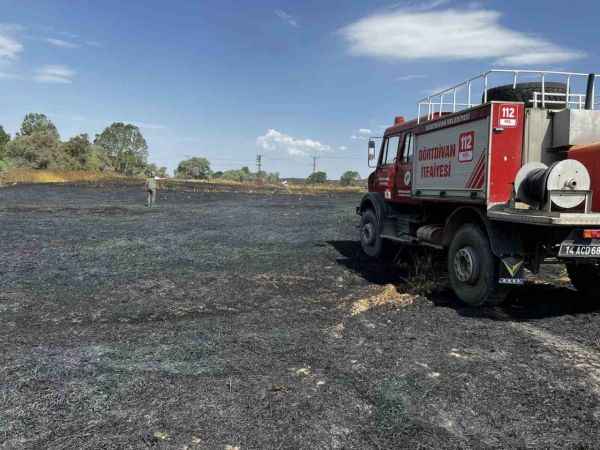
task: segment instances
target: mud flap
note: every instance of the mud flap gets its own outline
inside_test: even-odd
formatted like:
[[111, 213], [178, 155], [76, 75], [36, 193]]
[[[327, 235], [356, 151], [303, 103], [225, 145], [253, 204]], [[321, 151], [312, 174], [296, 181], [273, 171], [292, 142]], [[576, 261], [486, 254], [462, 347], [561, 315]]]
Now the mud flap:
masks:
[[490, 246], [492, 251], [497, 257], [501, 259], [508, 256], [520, 256], [524, 254], [523, 246], [520, 237], [519, 231], [513, 224], [496, 222], [487, 220], [486, 223], [486, 227], [490, 241]]

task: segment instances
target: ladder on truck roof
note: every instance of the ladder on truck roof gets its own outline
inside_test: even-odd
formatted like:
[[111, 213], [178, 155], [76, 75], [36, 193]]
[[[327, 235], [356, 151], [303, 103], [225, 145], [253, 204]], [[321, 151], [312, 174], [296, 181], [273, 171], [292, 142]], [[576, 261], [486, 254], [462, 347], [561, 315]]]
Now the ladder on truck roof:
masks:
[[[596, 109], [597, 103], [595, 99], [595, 80], [596, 74], [569, 72], [527, 70], [515, 69], [491, 69], [456, 85], [430, 95], [418, 101], [417, 123], [420, 123], [422, 119], [430, 120], [445, 114], [458, 112], [488, 102], [488, 89], [507, 84], [507, 77], [511, 78], [513, 89], [517, 86], [519, 80], [527, 77], [529, 81], [537, 81], [541, 83], [540, 90], [533, 93], [533, 97], [529, 99], [530, 105], [526, 105], [534, 108], [541, 107], [552, 111], [552, 104], [560, 104], [562, 108], [554, 109], [581, 109], [585, 107], [588, 89], [587, 82], [593, 74], [591, 89], [591, 109]], [[558, 92], [546, 92], [545, 86], [547, 82], [559, 82], [564, 83], [566, 91], [562, 93]], [[556, 100], [561, 97], [565, 100]]]

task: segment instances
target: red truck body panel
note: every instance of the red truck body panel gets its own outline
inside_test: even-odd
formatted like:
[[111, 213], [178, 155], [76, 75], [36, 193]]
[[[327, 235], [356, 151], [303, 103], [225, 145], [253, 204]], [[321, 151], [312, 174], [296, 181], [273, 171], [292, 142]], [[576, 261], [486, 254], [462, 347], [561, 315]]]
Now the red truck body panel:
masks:
[[493, 112], [491, 140], [489, 158], [487, 200], [488, 207], [501, 203], [506, 203], [510, 198], [513, 188], [515, 177], [522, 164], [522, 160], [524, 125], [524, 105], [520, 103], [492, 103]]
[[[378, 166], [370, 179], [370, 190], [382, 193], [387, 201], [412, 205], [427, 201], [444, 201], [448, 202], [483, 203], [489, 207], [510, 200], [515, 176], [521, 166], [524, 124], [524, 104], [511, 102], [492, 102], [460, 113], [438, 115], [432, 120], [411, 121], [388, 128], [385, 133], [380, 153]], [[383, 158], [388, 138], [392, 143], [392, 138], [398, 138], [399, 146], [394, 160], [387, 158], [388, 164], [384, 164]]]
[[595, 143], [595, 144], [575, 146], [568, 151], [568, 158], [577, 160], [585, 166], [589, 173], [591, 180], [592, 202], [592, 211], [596, 212], [600, 212], [600, 143]]

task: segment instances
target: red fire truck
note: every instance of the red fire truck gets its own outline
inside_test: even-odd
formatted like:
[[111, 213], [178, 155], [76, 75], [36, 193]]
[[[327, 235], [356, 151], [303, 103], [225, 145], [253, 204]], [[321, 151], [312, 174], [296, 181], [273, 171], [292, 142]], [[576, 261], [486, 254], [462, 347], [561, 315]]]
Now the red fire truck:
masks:
[[423, 245], [443, 250], [447, 255], [448, 276], [452, 289], [463, 302], [471, 305], [498, 304], [505, 298], [508, 288], [524, 283], [524, 268], [536, 273], [544, 262], [564, 263], [574, 286], [587, 298], [600, 296], [594, 284], [600, 281], [600, 113], [595, 108], [595, 74], [499, 69], [489, 71], [419, 101], [417, 118], [408, 122], [398, 116], [382, 138], [378, 158], [375, 154], [375, 138], [369, 140], [369, 164], [377, 163], [368, 180], [369, 192], [364, 196], [357, 210], [361, 217], [360, 234], [362, 250], [371, 257], [381, 257], [395, 245]]

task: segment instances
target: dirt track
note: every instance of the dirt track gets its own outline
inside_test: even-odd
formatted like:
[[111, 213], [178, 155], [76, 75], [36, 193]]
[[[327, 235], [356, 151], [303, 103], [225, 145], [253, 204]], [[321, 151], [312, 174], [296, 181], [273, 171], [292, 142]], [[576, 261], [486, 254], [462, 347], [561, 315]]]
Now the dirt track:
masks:
[[0, 190], [0, 446], [7, 448], [227, 448], [300, 448], [583, 447], [596, 447], [600, 437], [600, 315], [566, 286], [533, 285], [516, 292], [505, 307], [482, 309], [463, 308], [444, 290], [428, 298], [406, 294], [397, 271], [363, 260], [355, 242], [355, 195], [309, 196], [163, 192], [157, 209], [143, 208], [143, 192], [133, 187], [20, 186]]

